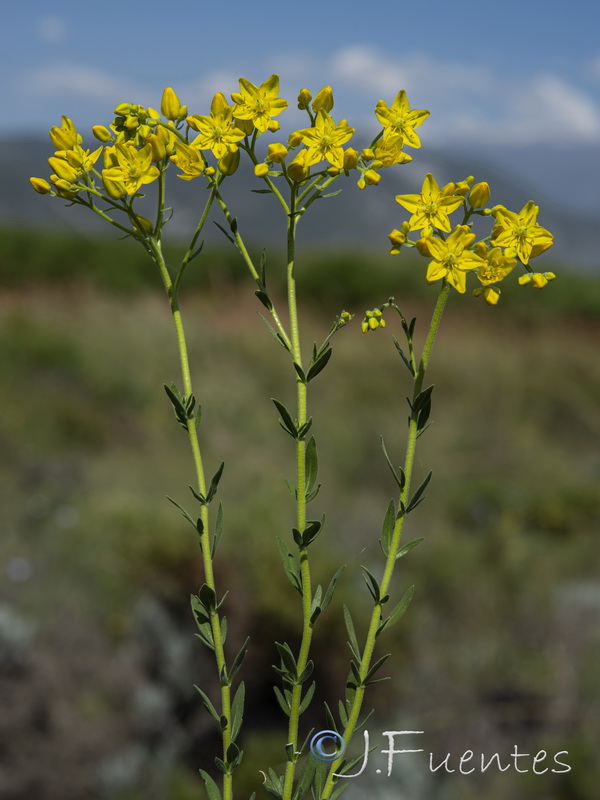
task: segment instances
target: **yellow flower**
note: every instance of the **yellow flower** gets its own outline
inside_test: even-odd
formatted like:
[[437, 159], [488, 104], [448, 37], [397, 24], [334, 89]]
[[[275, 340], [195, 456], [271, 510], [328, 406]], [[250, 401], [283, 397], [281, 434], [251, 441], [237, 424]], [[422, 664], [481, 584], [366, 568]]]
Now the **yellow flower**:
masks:
[[401, 90], [392, 103], [391, 107], [387, 106], [386, 102], [382, 100], [378, 101], [375, 111], [377, 118], [384, 129], [384, 138], [387, 138], [400, 135], [405, 143], [418, 149], [421, 145], [420, 140], [414, 129], [418, 127], [426, 120], [430, 113], [426, 110], [411, 109], [404, 90]]
[[81, 173], [90, 171], [93, 168], [101, 153], [103, 148], [101, 146], [91, 153], [89, 150], [84, 150], [81, 146], [77, 145], [72, 149], [67, 151], [65, 157], [69, 164]]
[[175, 149], [175, 154], [169, 158], [184, 173], [176, 176], [182, 179], [188, 181], [200, 176], [204, 171], [205, 167], [205, 163], [200, 151], [196, 148], [179, 141], [176, 141], [174, 145]]
[[523, 264], [527, 264], [530, 258], [537, 256], [551, 247], [553, 243], [553, 237], [551, 233], [536, 222], [539, 207], [530, 200], [518, 214], [500, 206], [494, 208], [493, 213], [497, 221], [492, 232], [492, 244], [500, 246], [514, 248], [517, 256]]
[[477, 276], [481, 283], [485, 286], [501, 281], [510, 273], [517, 263], [515, 258], [509, 255], [503, 254], [501, 247], [495, 247], [488, 249], [484, 243], [483, 247], [477, 246], [476, 252], [483, 258], [483, 262], [477, 272]]
[[239, 78], [240, 92], [232, 93], [231, 97], [235, 104], [233, 108], [233, 116], [241, 120], [251, 120], [256, 128], [261, 132], [265, 132], [268, 128], [272, 117], [282, 112], [288, 105], [287, 101], [279, 97], [279, 76], [274, 74], [258, 87], [244, 78]]
[[401, 136], [395, 137], [384, 138], [378, 141], [371, 152], [372, 153], [378, 168], [382, 166], [386, 168], [398, 164], [403, 164], [412, 161], [412, 156], [402, 151], [403, 142]]
[[468, 226], [458, 225], [445, 241], [436, 237], [431, 236], [426, 239], [427, 250], [433, 259], [428, 266], [426, 279], [429, 284], [444, 278], [458, 291], [463, 294], [466, 290], [466, 272], [481, 267], [483, 260], [480, 256], [469, 249], [475, 240], [475, 235]]
[[114, 120], [112, 126], [117, 134], [117, 142], [122, 143], [122, 142], [131, 141], [137, 144], [143, 144], [153, 130], [159, 117], [158, 113], [152, 109], [135, 104], [121, 103], [114, 109], [114, 113], [117, 115]]
[[386, 323], [382, 315], [382, 311], [378, 308], [371, 311], [367, 311], [361, 325], [361, 329], [363, 333], [367, 333], [370, 330], [375, 330], [379, 327], [385, 327]]
[[463, 203], [463, 197], [452, 194], [444, 194], [445, 188], [441, 190], [432, 174], [428, 173], [425, 177], [420, 195], [415, 194], [399, 195], [395, 198], [398, 203], [413, 214], [409, 222], [411, 231], [430, 225], [448, 233], [451, 229], [448, 215], [457, 209]]
[[152, 148], [149, 143], [139, 150], [132, 145], [116, 144], [113, 155], [116, 161], [116, 165], [103, 170], [103, 179], [123, 184], [130, 195], [136, 193], [142, 185], [150, 183], [156, 179], [160, 173], [159, 169], [152, 163]]
[[354, 129], [348, 126], [345, 119], [336, 125], [327, 112], [321, 109], [317, 114], [314, 127], [308, 128], [298, 131], [304, 144], [308, 146], [308, 153], [306, 157], [306, 167], [326, 159], [333, 166], [343, 170], [344, 154], [342, 146], [354, 135]]
[[191, 144], [202, 149], [210, 149], [216, 158], [220, 159], [228, 152], [232, 152], [238, 149], [237, 142], [244, 138], [246, 134], [236, 126], [232, 108], [228, 104], [224, 95], [219, 92], [213, 97], [210, 116], [195, 115], [187, 117], [187, 121], [191, 128], [200, 133]]

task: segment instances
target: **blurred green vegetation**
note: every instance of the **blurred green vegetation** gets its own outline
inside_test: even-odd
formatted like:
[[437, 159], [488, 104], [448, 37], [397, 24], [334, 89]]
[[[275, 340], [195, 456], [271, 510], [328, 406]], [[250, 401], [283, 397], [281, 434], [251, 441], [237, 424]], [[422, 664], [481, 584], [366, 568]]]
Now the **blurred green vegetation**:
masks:
[[[555, 269], [559, 278], [543, 291], [507, 290], [495, 310], [469, 296], [452, 296], [433, 355], [429, 382], [434, 383], [432, 427], [419, 441], [416, 481], [434, 469], [427, 500], [409, 517], [405, 537], [426, 540], [400, 563], [393, 602], [412, 584], [418, 587], [409, 613], [379, 646], [394, 653], [386, 666], [392, 680], [377, 687], [369, 698], [377, 710], [370, 731], [418, 729], [427, 732], [425, 748], [439, 753], [492, 752], [569, 750], [573, 770], [565, 775], [531, 776], [510, 772], [442, 779], [439, 773], [412, 797], [439, 800], [491, 798], [591, 800], [596, 790], [594, 762], [600, 715], [600, 581], [597, 550], [600, 456], [599, 281]], [[196, 537], [164, 495], [193, 508], [191, 457], [160, 384], [179, 380], [174, 333], [157, 274], [135, 244], [6, 230], [0, 236], [0, 477], [2, 488], [0, 568], [5, 576], [0, 597], [37, 625], [36, 651], [59, 671], [75, 659], [86, 681], [44, 692], [53, 720], [55, 694], [70, 708], [70, 726], [51, 725], [40, 739], [24, 724], [22, 735], [36, 741], [37, 768], [54, 766], [54, 737], [60, 735], [66, 779], [55, 795], [38, 790], [39, 800], [87, 798], [82, 783], [69, 777], [68, 755], [91, 768], [136, 738], [131, 707], [137, 681], [148, 680], [132, 647], [141, 596], [158, 598], [192, 644], [191, 676], [184, 679], [177, 766], [156, 758], [152, 790], [142, 781], [104, 794], [113, 798], [186, 800], [202, 793], [193, 771], [211, 763], [215, 744], [192, 683], [215, 689], [210, 660], [195, 641], [187, 597], [202, 581]], [[282, 476], [294, 477], [292, 441], [279, 429], [271, 396], [293, 406], [294, 384], [286, 354], [269, 335], [257, 313], [262, 309], [234, 252], [206, 252], [190, 269], [181, 295], [196, 389], [203, 410], [202, 443], [209, 474], [224, 460], [227, 467], [218, 491], [226, 513], [217, 566], [218, 585], [231, 591], [227, 604], [232, 652], [250, 632], [252, 643], [245, 670], [248, 704], [243, 776], [255, 785], [258, 768], [281, 761], [274, 729], [284, 725], [272, 696], [273, 639], [293, 641], [299, 618], [297, 596], [282, 574], [273, 536], [291, 539], [293, 505]], [[351, 604], [362, 629], [370, 608], [358, 565], [380, 572], [379, 530], [394, 486], [378, 445], [381, 432], [394, 462], [403, 458], [408, 380], [389, 336], [400, 329], [390, 316], [387, 330], [361, 336], [361, 313], [393, 295], [424, 336], [438, 289], [422, 282], [422, 268], [406, 257], [371, 259], [356, 253], [305, 253], [298, 265], [306, 348], [323, 335], [343, 307], [358, 317], [335, 337], [332, 363], [313, 385], [311, 404], [323, 487], [310, 512], [327, 515], [326, 529], [313, 550], [315, 579], [326, 582], [342, 561], [348, 565], [337, 598], [318, 625], [314, 651], [321, 698], [336, 706], [349, 668], [340, 603]], [[83, 758], [76, 741], [93, 730], [106, 733]], [[30, 578], [9, 578], [16, 558], [30, 564]], [[176, 736], [170, 729], [168, 740], [152, 739], [147, 752], [162, 754]], [[278, 254], [268, 255], [272, 285], [278, 288]], [[23, 681], [43, 681], [43, 669], [24, 670]], [[319, 707], [309, 719], [316, 729], [328, 727]], [[358, 783], [351, 791], [374, 792], [369, 782]]]

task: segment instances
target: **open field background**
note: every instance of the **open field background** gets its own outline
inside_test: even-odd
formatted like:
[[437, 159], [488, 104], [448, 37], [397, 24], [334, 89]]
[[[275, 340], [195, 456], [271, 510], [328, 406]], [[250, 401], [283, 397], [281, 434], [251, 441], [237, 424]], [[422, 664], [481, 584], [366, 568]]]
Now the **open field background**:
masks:
[[[197, 769], [211, 763], [217, 742], [193, 684], [214, 690], [213, 664], [195, 638], [188, 597], [202, 582], [195, 534], [164, 495], [191, 506], [192, 471], [185, 438], [176, 424], [161, 385], [178, 379], [175, 339], [157, 274], [130, 243], [60, 237], [23, 230], [3, 230], [0, 235], [0, 709], [0, 800], [189, 800], [203, 795]], [[435, 384], [432, 427], [420, 440], [416, 481], [434, 469], [427, 500], [408, 520], [406, 541], [423, 535], [426, 541], [400, 564], [395, 597], [415, 583], [414, 605], [380, 647], [394, 652], [385, 669], [393, 677], [370, 695], [376, 710], [370, 731], [423, 729], [426, 752], [506, 754], [568, 751], [569, 774], [539, 776], [508, 771], [465, 776], [429, 774], [426, 760], [411, 759], [395, 778], [371, 777], [348, 792], [415, 800], [471, 800], [484, 794], [491, 800], [592, 800], [597, 790], [597, 745], [600, 734], [600, 580], [598, 564], [600, 449], [600, 281], [563, 272], [545, 291], [507, 290], [496, 310], [469, 296], [452, 296], [434, 352], [430, 380]], [[292, 441], [280, 430], [270, 396], [293, 403], [291, 367], [256, 313], [261, 309], [234, 253], [214, 250], [194, 265], [182, 295], [196, 388], [203, 410], [202, 441], [209, 474], [226, 464], [219, 492], [226, 512], [217, 583], [232, 590], [227, 605], [232, 651], [250, 633], [251, 647], [244, 669], [248, 701], [243, 774], [250, 794], [260, 767], [278, 764], [275, 730], [284, 728], [271, 688], [272, 640], [289, 640], [299, 618], [298, 602], [279, 565], [273, 535], [291, 539], [293, 504], [281, 476], [294, 473]], [[396, 326], [361, 337], [362, 313], [392, 295], [425, 331], [437, 291], [422, 284], [422, 268], [404, 256], [380, 260], [332, 251], [306, 252], [298, 267], [306, 350], [324, 334], [343, 307], [358, 317], [336, 337], [331, 365], [314, 383], [311, 405], [324, 485], [311, 513], [327, 513], [327, 525], [312, 554], [322, 582], [344, 561], [348, 566], [338, 594], [317, 629], [315, 658], [321, 699], [336, 703], [348, 672], [341, 602], [370, 609], [358, 565], [380, 571], [379, 531], [394, 486], [378, 446], [381, 432], [396, 463], [403, 458], [408, 383], [390, 337]], [[318, 730], [328, 726], [317, 703], [309, 722]], [[280, 263], [274, 254], [269, 260], [273, 286]]]

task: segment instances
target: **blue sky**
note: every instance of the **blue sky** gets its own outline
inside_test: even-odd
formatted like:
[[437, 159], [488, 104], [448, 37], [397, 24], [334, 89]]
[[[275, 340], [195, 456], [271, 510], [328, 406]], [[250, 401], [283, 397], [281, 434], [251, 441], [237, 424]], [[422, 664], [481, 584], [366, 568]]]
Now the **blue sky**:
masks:
[[159, 106], [162, 88], [172, 85], [193, 113], [206, 113], [214, 91], [234, 92], [240, 74], [259, 84], [273, 72], [281, 74], [283, 96], [292, 102], [303, 85], [315, 92], [324, 84], [333, 85], [336, 101], [333, 117], [346, 117], [357, 129], [368, 125], [377, 99], [391, 100], [400, 88], [406, 89], [412, 107], [431, 109], [431, 116], [422, 130], [423, 144], [522, 144], [543, 142], [568, 146], [600, 142], [600, 5], [590, 2], [534, 2], [523, 0], [408, 3], [399, 0], [362, 3], [362, 11], [351, 11], [349, 3], [336, 0], [236, 2], [225, 3], [106, 0], [101, 3], [69, 0], [9, 2], [0, 0], [2, 24], [0, 31], [0, 133], [46, 130], [66, 113], [81, 129], [93, 123], [109, 123], [115, 104], [124, 101]]

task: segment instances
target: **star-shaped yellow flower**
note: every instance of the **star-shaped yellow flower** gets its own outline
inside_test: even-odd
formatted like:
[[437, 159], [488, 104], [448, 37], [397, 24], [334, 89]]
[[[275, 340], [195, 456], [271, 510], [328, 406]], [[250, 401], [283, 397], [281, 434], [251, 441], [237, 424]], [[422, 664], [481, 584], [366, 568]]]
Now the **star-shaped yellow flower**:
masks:
[[123, 185], [129, 195], [135, 194], [142, 185], [152, 182], [159, 176], [159, 169], [152, 162], [152, 146], [148, 144], [138, 150], [134, 146], [120, 143], [115, 145], [111, 158], [114, 165], [104, 169], [101, 176], [108, 181]]
[[517, 263], [515, 258], [510, 255], [505, 255], [500, 247], [487, 248], [485, 243], [479, 243], [476, 248], [476, 252], [483, 257], [483, 262], [477, 272], [477, 276], [480, 282], [485, 286], [496, 283], [502, 280], [510, 273]]
[[187, 181], [194, 179], [203, 173], [205, 168], [205, 163], [199, 149], [176, 140], [174, 144], [175, 150], [175, 155], [170, 156], [170, 160], [184, 173], [176, 176]]
[[414, 129], [418, 127], [426, 120], [430, 113], [428, 110], [411, 109], [404, 90], [401, 90], [392, 103], [390, 108], [384, 100], [378, 101], [375, 111], [377, 118], [384, 129], [384, 138], [401, 135], [405, 143], [416, 148], [422, 147], [420, 140]]
[[492, 245], [514, 248], [515, 253], [523, 264], [528, 264], [529, 259], [541, 254], [553, 245], [553, 237], [551, 233], [536, 222], [539, 207], [530, 200], [518, 214], [503, 207], [498, 207], [494, 210], [496, 221], [492, 234]]
[[444, 278], [460, 293], [464, 293], [466, 289], [466, 272], [480, 268], [483, 263], [483, 259], [470, 249], [476, 237], [468, 226], [458, 225], [445, 241], [436, 237], [430, 236], [425, 240], [429, 254], [434, 257], [428, 266], [426, 279], [429, 284]]
[[425, 177], [420, 195], [415, 194], [399, 195], [395, 198], [398, 203], [413, 214], [409, 222], [410, 230], [416, 230], [429, 226], [436, 227], [445, 232], [450, 232], [451, 228], [448, 215], [457, 209], [463, 202], [462, 196], [451, 193], [454, 187], [453, 183], [448, 185], [441, 190], [432, 174], [428, 173]]
[[303, 143], [308, 146], [305, 166], [309, 166], [325, 160], [338, 169], [343, 169], [344, 159], [344, 152], [342, 146], [354, 135], [354, 129], [349, 126], [345, 120], [340, 121], [337, 125], [326, 111], [320, 109], [317, 114], [314, 127], [304, 129], [297, 131]]
[[261, 132], [265, 132], [268, 128], [272, 117], [282, 112], [288, 105], [287, 101], [279, 97], [279, 78], [278, 74], [274, 74], [258, 87], [243, 77], [239, 79], [240, 92], [232, 93], [231, 97], [235, 104], [233, 108], [233, 116], [240, 120], [251, 120], [255, 127]]
[[238, 149], [237, 142], [246, 136], [245, 132], [236, 127], [232, 108], [228, 104], [224, 95], [220, 92], [213, 97], [210, 116], [193, 115], [187, 117], [187, 122], [191, 128], [200, 133], [191, 144], [201, 149], [210, 149], [216, 158], [220, 159], [227, 153]]

